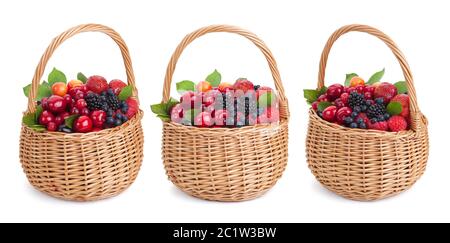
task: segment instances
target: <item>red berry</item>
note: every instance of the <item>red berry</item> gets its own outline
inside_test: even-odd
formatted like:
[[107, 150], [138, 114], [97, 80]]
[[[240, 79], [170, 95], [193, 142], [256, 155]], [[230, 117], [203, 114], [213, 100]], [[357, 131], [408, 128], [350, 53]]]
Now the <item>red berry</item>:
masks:
[[76, 97], [76, 93], [79, 91], [81, 91], [81, 86], [77, 86], [79, 87], [75, 87], [69, 90], [68, 94], [73, 98], [71, 99], [75, 99]]
[[343, 122], [344, 118], [350, 116], [352, 112], [352, 109], [348, 107], [345, 107], [341, 108], [337, 111], [336, 116], [336, 120], [338, 123], [339, 124], [343, 124]]
[[195, 126], [204, 127], [209, 127], [213, 125], [214, 123], [213, 118], [212, 118], [210, 113], [206, 112], [201, 112], [196, 116], [194, 120], [194, 124]]
[[405, 118], [401, 116], [397, 115], [396, 116], [392, 116], [388, 121], [388, 124], [390, 131], [395, 132], [406, 130], [408, 126], [408, 124]]
[[388, 104], [393, 97], [397, 94], [397, 88], [393, 84], [385, 82], [384, 82], [380, 84], [375, 88], [374, 95], [375, 98], [383, 98], [385, 104]]
[[93, 124], [94, 127], [98, 128], [102, 128], [106, 120], [106, 118], [107, 116], [105, 111], [101, 110], [96, 110], [92, 112], [90, 116], [92, 120]]
[[92, 131], [93, 126], [93, 122], [92, 121], [88, 116], [82, 115], [76, 119], [73, 125], [75, 131], [81, 133], [86, 133]]
[[330, 101], [334, 101], [335, 99], [339, 98], [342, 93], [345, 87], [340, 84], [334, 84], [330, 86], [329, 86], [326, 93], [327, 93], [327, 96]]
[[77, 99], [75, 106], [78, 110], [82, 110], [87, 107], [87, 101], [86, 103], [85, 99], [79, 99], [78, 101]]
[[409, 105], [409, 96], [406, 94], [397, 94], [392, 100], [391, 98], [391, 102], [399, 102], [402, 106], [402, 112], [399, 114], [402, 116], [406, 118], [408, 118], [410, 114]]
[[82, 115], [89, 116], [90, 112], [90, 110], [86, 107], [82, 109], [81, 108], [80, 113]]
[[99, 94], [108, 89], [108, 84], [105, 78], [101, 76], [96, 75], [94, 76], [89, 77], [86, 83], [86, 85], [87, 89]]
[[55, 117], [55, 122], [57, 126], [58, 126], [64, 123], [65, 119], [71, 115], [67, 112], [62, 112], [64, 113], [61, 113]]
[[363, 85], [359, 85], [355, 87], [355, 91], [361, 94], [365, 93], [364, 92], [365, 86]]
[[365, 92], [364, 94], [364, 98], [367, 100], [369, 100], [373, 99], [373, 96], [371, 92]]
[[342, 93], [340, 97], [340, 98], [345, 105], [348, 105], [349, 95], [349, 93]]
[[365, 92], [370, 92], [373, 96], [373, 94], [375, 90], [375, 86], [371, 85], [369, 86], [365, 86], [364, 91]]
[[78, 90], [75, 95], [75, 100], [84, 99], [86, 95], [86, 93], [81, 90]]
[[365, 113], [361, 113], [355, 118], [357, 119], [362, 118], [364, 122], [366, 125], [367, 126], [370, 122], [370, 120]]
[[48, 110], [54, 113], [59, 113], [65, 111], [67, 104], [64, 98], [56, 95], [52, 95], [48, 100]]
[[56, 123], [54, 122], [49, 122], [46, 127], [47, 127], [47, 130], [50, 131], [56, 131], [58, 127]]
[[63, 97], [66, 102], [67, 106], [72, 107], [72, 104], [73, 100], [70, 94], [67, 94]]
[[45, 97], [41, 99], [41, 105], [44, 110], [47, 110], [48, 108], [48, 99], [49, 98]]
[[131, 97], [127, 99], [126, 102], [128, 105], [128, 110], [126, 114], [125, 114], [129, 120], [130, 119], [133, 118], [135, 115], [139, 110], [139, 106], [138, 101], [134, 98]]
[[80, 85], [80, 90], [86, 94], [87, 94], [87, 93], [89, 90], [86, 85], [82, 85], [81, 87]]
[[127, 84], [122, 81], [118, 79], [113, 79], [115, 80], [110, 81], [109, 86], [113, 91], [116, 95], [119, 95], [123, 88], [127, 86]]
[[171, 111], [171, 121], [177, 123], [181, 123], [183, 119], [184, 115], [184, 111], [181, 105], [182, 104], [178, 104], [174, 106]]
[[330, 122], [334, 122], [336, 118], [336, 114], [337, 110], [336, 106], [330, 106], [323, 110], [322, 116], [325, 120]]
[[215, 125], [218, 126], [223, 126], [227, 125], [226, 122], [230, 115], [230, 113], [226, 110], [219, 110], [215, 111], [215, 119], [214, 117]]
[[78, 108], [74, 107], [72, 107], [70, 111], [71, 116], [72, 115], [76, 114], [80, 114], [80, 110]]
[[381, 121], [383, 122], [378, 122], [374, 123], [370, 122], [368, 124], [369, 129], [371, 129], [383, 131], [388, 131], [389, 128], [387, 122], [385, 121]]
[[317, 111], [319, 102], [317, 101], [316, 101], [311, 104], [313, 105], [311, 105], [314, 111]]
[[348, 92], [347, 93], [351, 94], [351, 93], [356, 91], [356, 87], [350, 87], [349, 89], [348, 87]]
[[41, 114], [39, 118], [39, 124], [44, 125], [44, 126], [51, 122], [53, 122], [55, 121], [55, 117], [50, 111], [44, 110]]
[[242, 90], [244, 93], [248, 91], [249, 90], [254, 90], [254, 86], [252, 82], [246, 79], [242, 78], [240, 79], [239, 79], [234, 83], [233, 88], [235, 90]]
[[345, 107], [345, 105], [343, 101], [339, 98], [334, 101], [334, 105], [335, 105], [337, 109], [339, 109], [343, 107]]
[[320, 104], [320, 102], [325, 102], [329, 101], [327, 97], [328, 96], [324, 94], [320, 96], [319, 96], [317, 100]]
[[98, 132], [102, 130], [102, 128], [94, 127], [92, 130], [92, 132]]
[[211, 90], [205, 94], [203, 98], [202, 103], [207, 107], [213, 104], [218, 96], [219, 94], [221, 98], [222, 97], [220, 92], [216, 90]]
[[343, 90], [343, 93], [349, 93], [349, 88], [351, 87], [347, 87], [345, 86]]

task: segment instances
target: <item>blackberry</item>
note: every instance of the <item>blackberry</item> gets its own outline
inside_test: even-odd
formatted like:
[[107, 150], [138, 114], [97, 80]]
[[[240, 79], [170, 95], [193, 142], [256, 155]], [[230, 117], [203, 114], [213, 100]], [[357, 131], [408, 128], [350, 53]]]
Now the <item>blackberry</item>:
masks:
[[386, 108], [382, 105], [377, 103], [370, 106], [367, 111], [367, 116], [371, 119], [375, 118], [379, 120], [380, 117], [384, 117], [385, 112], [386, 114]]
[[108, 105], [106, 99], [103, 97], [97, 94], [93, 93], [89, 93], [86, 97], [85, 99], [87, 104], [88, 109], [92, 111], [95, 110], [99, 110], [108, 111]]
[[105, 95], [106, 99], [106, 101], [110, 109], [115, 110], [119, 109], [120, 107], [120, 102], [118, 98], [114, 93], [112, 90], [113, 89], [108, 89], [108, 90]]
[[366, 104], [366, 100], [364, 99], [364, 95], [356, 92], [352, 92], [349, 97], [348, 103], [351, 108], [354, 109], [355, 107], [359, 107], [360, 108]]

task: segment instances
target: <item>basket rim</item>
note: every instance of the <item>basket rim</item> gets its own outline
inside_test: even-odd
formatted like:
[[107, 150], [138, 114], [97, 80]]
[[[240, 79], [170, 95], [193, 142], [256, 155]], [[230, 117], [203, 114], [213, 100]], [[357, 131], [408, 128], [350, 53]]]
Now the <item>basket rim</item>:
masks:
[[125, 129], [135, 125], [136, 123], [140, 123], [143, 117], [144, 113], [140, 108], [139, 110], [132, 119], [129, 120], [125, 123], [117, 127], [105, 129], [97, 132], [81, 133], [73, 133], [53, 132], [45, 131], [41, 132], [37, 132], [23, 123], [22, 124], [22, 128], [28, 132], [33, 133], [39, 136], [55, 139], [60, 138], [84, 138], [92, 135], [92, 138], [97, 137], [115, 134]]
[[[327, 129], [331, 129], [335, 130], [339, 132], [346, 133], [346, 136], [352, 136], [354, 135], [365, 136], [365, 135], [377, 137], [396, 137], [394, 136], [410, 137], [420, 132], [420, 129], [416, 130], [409, 129], [409, 130], [397, 132], [382, 131], [371, 129], [348, 128], [341, 125], [329, 122], [325, 120], [318, 116], [317, 112], [310, 108], [310, 113], [309, 111], [310, 119], [309, 117], [311, 123], [311, 116], [315, 117], [318, 123], [319, 123], [323, 126], [326, 126]], [[424, 126], [420, 126], [425, 128], [426, 130], [427, 124], [428, 126], [426, 116], [419, 112], [423, 120]]]

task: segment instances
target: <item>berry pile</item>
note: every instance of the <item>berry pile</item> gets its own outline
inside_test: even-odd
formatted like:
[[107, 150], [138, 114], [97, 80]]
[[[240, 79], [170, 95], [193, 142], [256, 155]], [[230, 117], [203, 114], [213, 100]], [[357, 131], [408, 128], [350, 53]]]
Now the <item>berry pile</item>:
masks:
[[253, 84], [252, 82], [244, 78], [237, 79], [233, 84], [225, 82], [221, 82], [221, 75], [216, 70], [205, 79], [208, 81], [202, 81], [197, 84], [190, 81], [183, 81], [177, 84], [177, 91], [182, 94], [180, 101], [172, 98], [169, 102], [157, 104], [152, 106], [152, 110], [160, 118], [165, 121], [169, 121], [190, 126], [205, 127], [239, 127], [251, 125], [275, 123], [279, 121], [279, 115], [277, 98], [275, 92], [271, 88]]
[[[43, 97], [38, 97], [38, 108], [36, 113], [26, 115], [23, 120], [25, 124], [36, 130], [45, 130], [53, 132], [55, 131], [69, 133], [75, 132], [80, 133], [85, 133], [119, 126], [131, 119], [138, 112], [138, 102], [133, 98], [131, 98], [131, 87], [119, 80], [113, 80], [108, 84], [105, 78], [96, 75], [87, 78], [79, 72], [77, 80], [72, 80], [66, 84], [66, 76], [60, 71], [55, 68], [49, 76], [49, 83], [45, 82], [39, 86], [39, 93], [49, 87], [49, 92]], [[35, 121], [32, 120], [30, 115], [34, 115]], [[24, 88], [26, 96], [28, 88]]]
[[385, 72], [383, 70], [373, 75], [367, 83], [360, 77], [356, 75], [351, 76], [347, 75], [347, 79], [344, 86], [340, 84], [334, 84], [326, 88], [319, 90], [304, 90], [305, 97], [311, 105], [313, 110], [322, 118], [327, 121], [341, 125], [349, 128], [372, 129], [384, 131], [398, 132], [408, 129], [410, 121], [409, 112], [409, 96], [408, 96], [405, 82], [401, 81], [394, 84], [380, 81]]

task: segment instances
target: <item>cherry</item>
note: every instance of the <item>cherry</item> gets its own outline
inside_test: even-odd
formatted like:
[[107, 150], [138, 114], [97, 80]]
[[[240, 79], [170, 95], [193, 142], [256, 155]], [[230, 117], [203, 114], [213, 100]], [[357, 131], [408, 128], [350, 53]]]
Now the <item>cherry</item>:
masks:
[[344, 87], [340, 84], [334, 84], [330, 86], [329, 86], [327, 90], [327, 96], [330, 101], [334, 101], [335, 99], [339, 98], [342, 93], [344, 89]]
[[328, 102], [329, 101], [326, 94], [324, 94], [320, 96], [319, 97], [317, 100], [319, 103], [322, 102]]
[[88, 89], [86, 85], [82, 85], [81, 87], [80, 85], [80, 90], [84, 93], [86, 94], [89, 90]]
[[72, 107], [70, 111], [71, 116], [72, 115], [76, 114], [80, 114], [80, 110], [77, 109], [79, 108], [73, 107]]
[[83, 109], [87, 107], [87, 101], [86, 103], [85, 99], [78, 99], [76, 102], [75, 106], [78, 110], [82, 111]]
[[345, 105], [349, 104], [348, 103], [349, 97], [349, 93], [342, 93], [340, 97], [340, 98]]
[[61, 97], [56, 95], [52, 95], [48, 100], [48, 110], [54, 113], [59, 113], [65, 111], [67, 105], [65, 100]]
[[70, 94], [67, 94], [63, 97], [67, 105], [67, 106], [72, 107], [73, 101], [73, 100]]
[[213, 125], [214, 123], [213, 119], [210, 113], [206, 112], [201, 112], [196, 116], [194, 120], [194, 124], [195, 126], [204, 127], [209, 127]]
[[90, 110], [86, 107], [84, 108], [80, 111], [81, 116], [82, 115], [88, 116], [90, 114]]
[[215, 110], [215, 115], [214, 119], [216, 127], [217, 126], [223, 126], [227, 125], [226, 122], [230, 116], [230, 113], [226, 110], [217, 110], [216, 112]]
[[334, 103], [337, 109], [339, 109], [345, 107], [345, 105], [343, 101], [339, 98], [335, 100]]
[[84, 93], [81, 89], [77, 91], [75, 95], [75, 100], [84, 99], [86, 95], [85, 96], [85, 91]]
[[355, 87], [356, 92], [360, 93], [358, 94], [363, 94], [365, 89], [365, 86], [363, 85], [359, 85]]
[[330, 106], [323, 110], [322, 116], [325, 120], [330, 122], [334, 122], [336, 118], [336, 114], [337, 110], [336, 106]]
[[77, 132], [84, 133], [92, 131], [93, 126], [93, 122], [92, 121], [88, 116], [82, 115], [76, 119], [73, 125], [75, 131]]
[[373, 96], [376, 87], [372, 85], [368, 86], [366, 86], [364, 90], [364, 92], [370, 92]]
[[106, 120], [106, 118], [107, 116], [105, 111], [101, 110], [96, 110], [92, 112], [90, 116], [92, 120], [94, 127], [98, 128], [102, 128]]
[[344, 118], [350, 116], [352, 112], [352, 109], [348, 107], [344, 107], [339, 109], [338, 110], [336, 114], [336, 120], [338, 124], [343, 124], [344, 122]]
[[316, 101], [311, 104], [313, 105], [311, 105], [314, 111], [317, 111], [319, 102], [317, 101]]
[[48, 132], [49, 131], [53, 131], [52, 132], [57, 130], [58, 128], [57, 124], [54, 122], [49, 122], [46, 127], [47, 127]]
[[55, 116], [50, 112], [46, 110], [44, 110], [41, 114], [39, 118], [39, 124], [44, 125], [44, 126], [51, 122], [54, 122], [55, 120]]
[[44, 110], [47, 110], [48, 108], [48, 99], [49, 98], [45, 97], [41, 99], [41, 105]]
[[55, 117], [55, 122], [57, 126], [58, 126], [64, 123], [65, 119], [71, 115], [67, 112], [62, 112], [64, 113], [61, 113]]
[[81, 91], [81, 87], [80, 86], [76, 86], [78, 87], [75, 87], [69, 90], [69, 92], [68, 92], [70, 96], [74, 99], [76, 98], [76, 93], [79, 91]]

